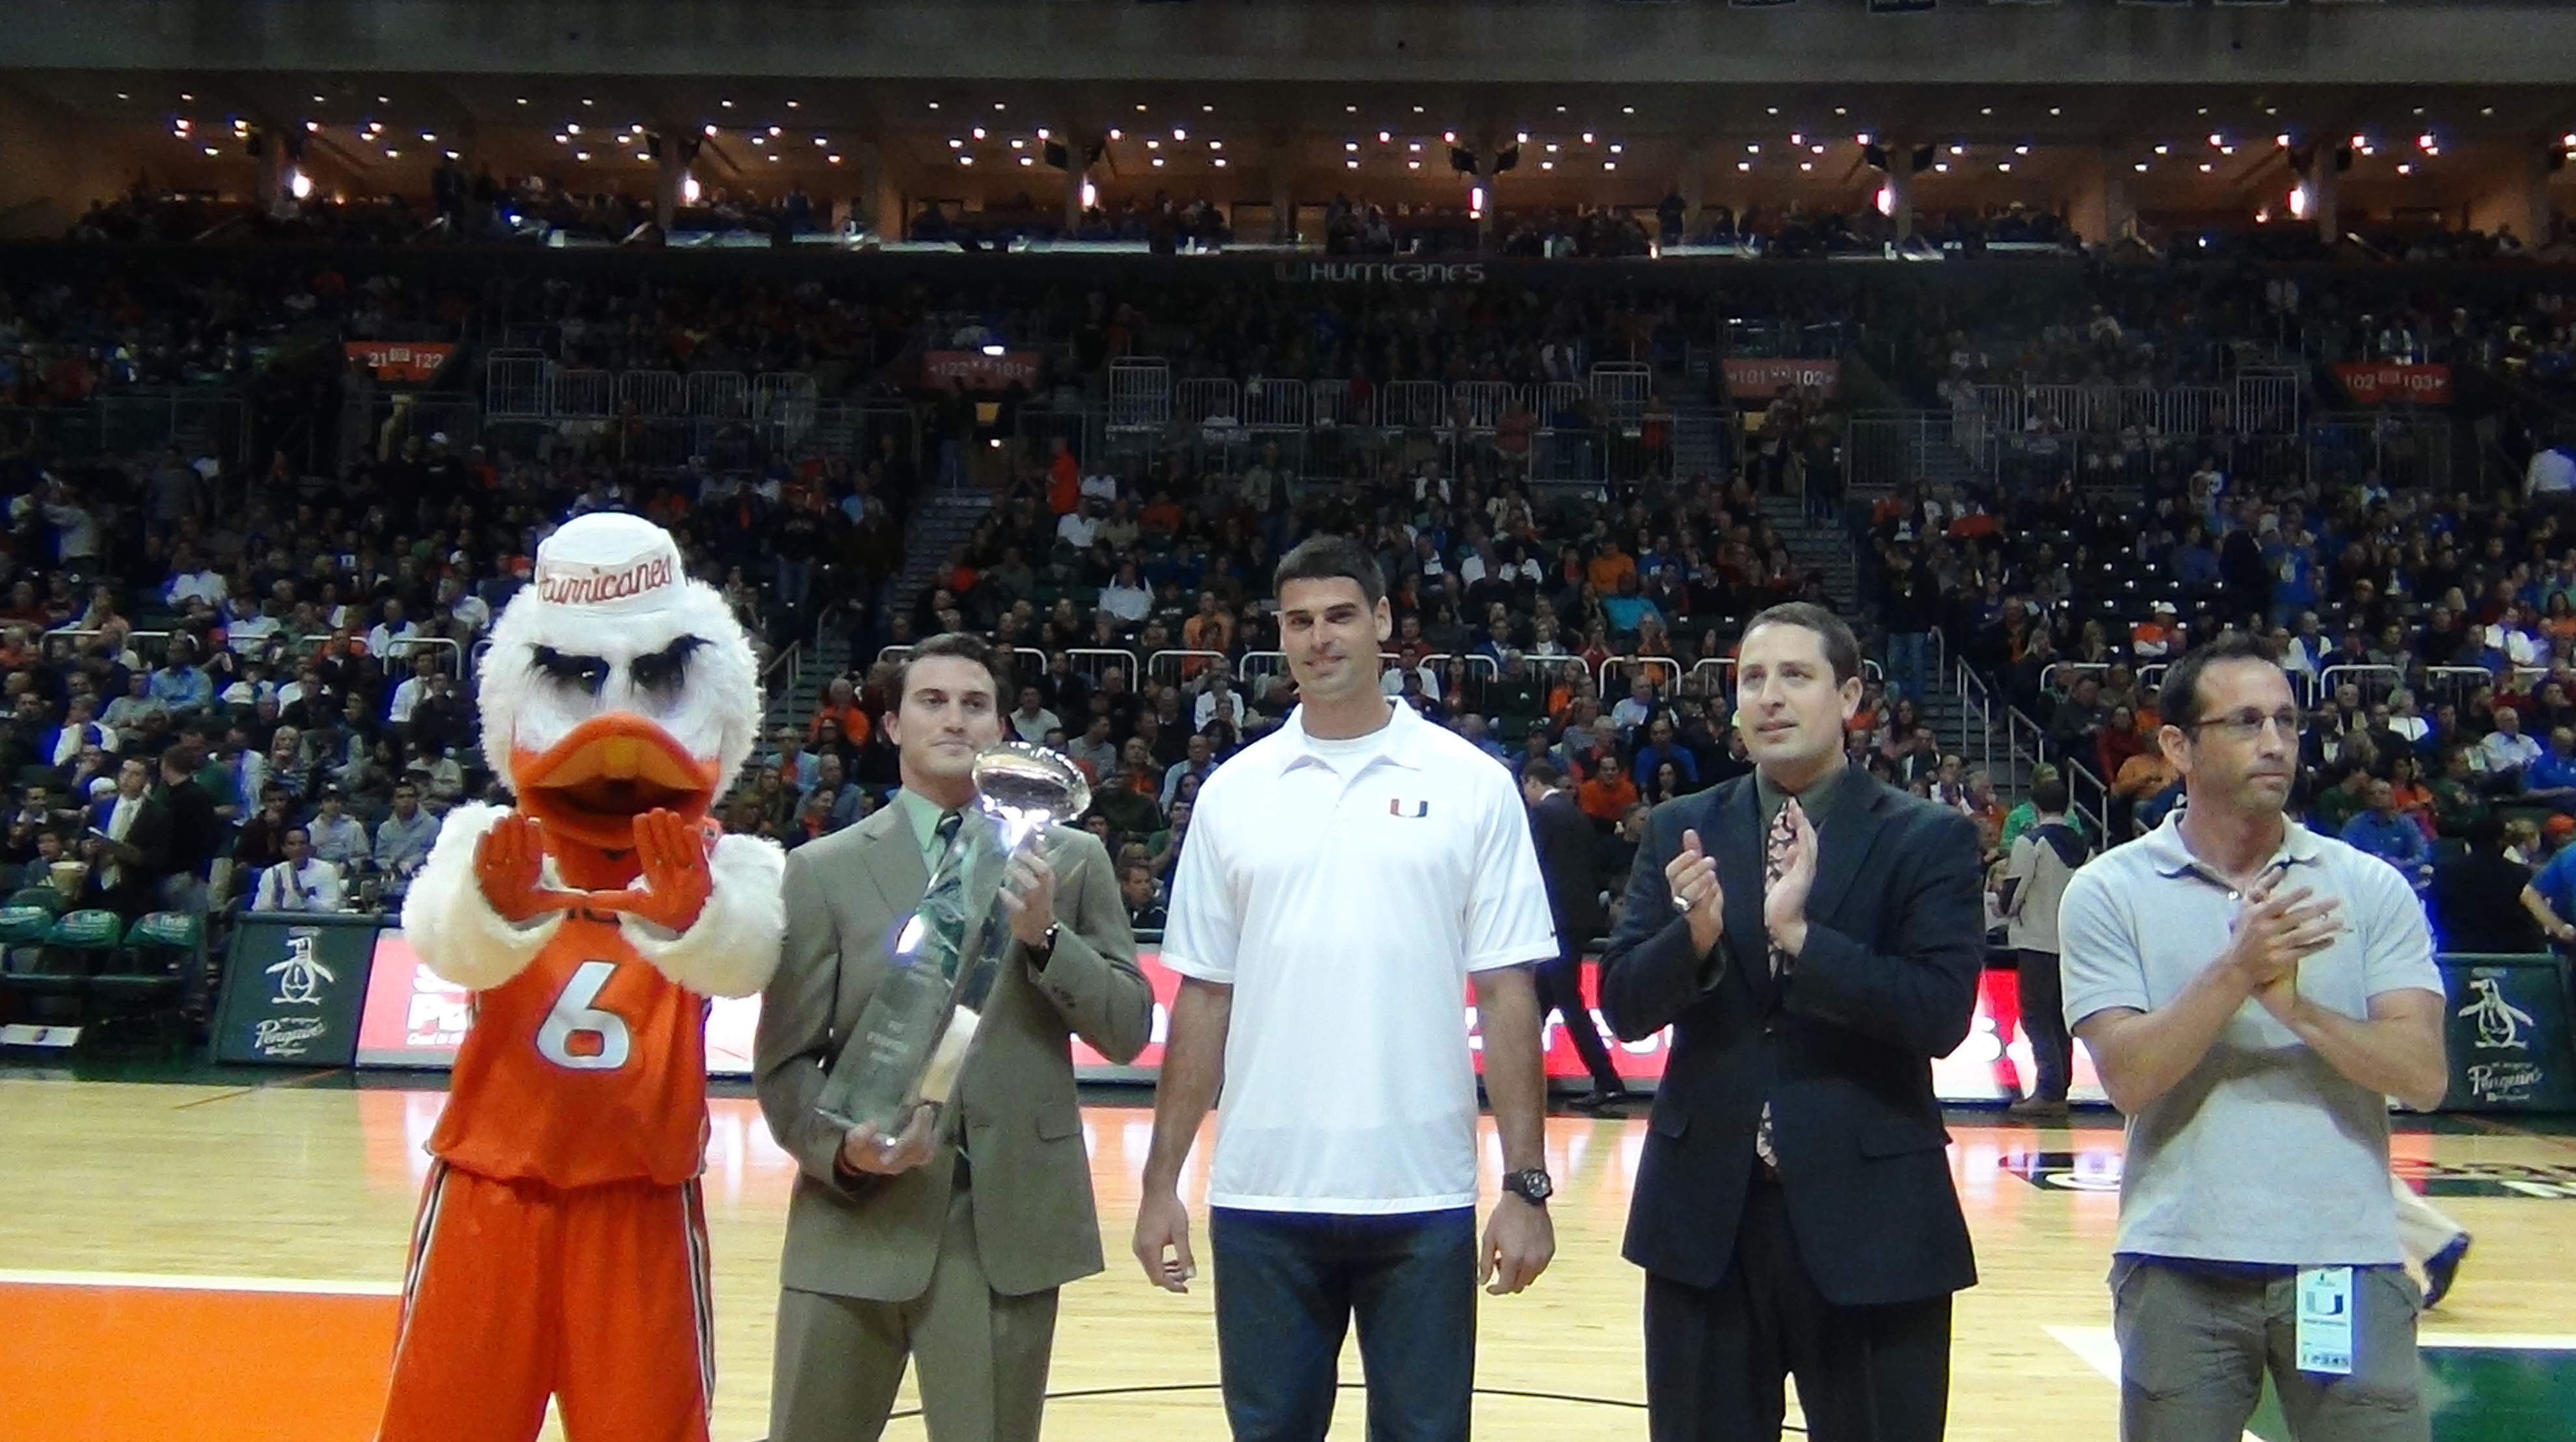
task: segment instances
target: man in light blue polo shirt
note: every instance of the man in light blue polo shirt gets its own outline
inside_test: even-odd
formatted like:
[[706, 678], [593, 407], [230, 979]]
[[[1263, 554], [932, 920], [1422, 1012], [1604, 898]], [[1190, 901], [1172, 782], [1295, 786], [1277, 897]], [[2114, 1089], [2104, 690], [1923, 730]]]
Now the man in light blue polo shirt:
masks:
[[2183, 779], [2188, 804], [2152, 833], [2089, 864], [2070, 882], [2059, 914], [2066, 1015], [2129, 1124], [2111, 1288], [2122, 1361], [2122, 1442], [2197, 1442], [2238, 1437], [2270, 1374], [2296, 1442], [2424, 1442], [2429, 1434], [2414, 1336], [2421, 1295], [2406, 1274], [2389, 1183], [2387, 1097], [2429, 1110], [2445, 1095], [2441, 983], [2421, 907], [2393, 867], [2284, 818], [2304, 725], [2284, 671], [2249, 640], [2231, 636], [2189, 653], [2167, 673], [2160, 745]]

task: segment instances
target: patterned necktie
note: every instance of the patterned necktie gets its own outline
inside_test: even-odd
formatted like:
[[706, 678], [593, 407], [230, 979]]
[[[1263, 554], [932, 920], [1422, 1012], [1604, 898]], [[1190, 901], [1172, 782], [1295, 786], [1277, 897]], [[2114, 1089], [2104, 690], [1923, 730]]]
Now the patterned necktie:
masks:
[[933, 858], [934, 867], [953, 848], [962, 825], [962, 811], [952, 811], [943, 814], [933, 833], [939, 842], [939, 855]]
[[[1796, 836], [1795, 823], [1785, 802], [1768, 827], [1766, 837], [1765, 888], [1766, 899], [1771, 888], [1777, 885], [1785, 871]], [[1774, 979], [1784, 973], [1791, 959], [1774, 943], [1768, 950], [1769, 965]]]
[[[1766, 836], [1765, 895], [1779, 882], [1786, 868], [1796, 835], [1795, 824], [1785, 801], [1768, 826]], [[1757, 1157], [1767, 1169], [1776, 1171], [1777, 1166], [1771, 1105], [1766, 1097], [1757, 1127], [1756, 1144]], [[1787, 970], [1791, 959], [1775, 942], [1767, 949], [1771, 976], [1776, 980]]]

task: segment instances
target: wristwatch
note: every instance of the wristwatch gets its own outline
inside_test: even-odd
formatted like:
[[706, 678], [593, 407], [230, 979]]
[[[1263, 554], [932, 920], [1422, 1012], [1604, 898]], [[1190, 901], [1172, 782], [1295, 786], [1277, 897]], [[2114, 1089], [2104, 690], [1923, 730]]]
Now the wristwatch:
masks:
[[1060, 922], [1051, 922], [1037, 945], [1028, 948], [1028, 958], [1032, 966], [1042, 970], [1050, 959], [1060, 932]]
[[1553, 1193], [1553, 1184], [1547, 1171], [1542, 1168], [1530, 1168], [1505, 1173], [1502, 1184], [1504, 1191], [1535, 1206], [1544, 1207]]

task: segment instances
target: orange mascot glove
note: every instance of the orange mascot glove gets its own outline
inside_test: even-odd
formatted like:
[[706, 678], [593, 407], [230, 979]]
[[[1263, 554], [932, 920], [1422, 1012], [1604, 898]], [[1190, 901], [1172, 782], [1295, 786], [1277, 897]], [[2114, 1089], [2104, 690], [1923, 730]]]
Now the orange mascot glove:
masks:
[[714, 834], [670, 810], [657, 808], [636, 818], [633, 825], [635, 847], [641, 867], [640, 884], [620, 892], [593, 894], [589, 902], [600, 908], [626, 912], [673, 932], [684, 932], [694, 925], [713, 890], [708, 855]]
[[549, 888], [543, 883], [542, 868], [545, 855], [542, 826], [534, 816], [512, 811], [477, 840], [475, 859], [477, 883], [486, 901], [499, 916], [513, 925], [524, 925], [546, 913], [580, 907], [587, 900], [582, 894]]

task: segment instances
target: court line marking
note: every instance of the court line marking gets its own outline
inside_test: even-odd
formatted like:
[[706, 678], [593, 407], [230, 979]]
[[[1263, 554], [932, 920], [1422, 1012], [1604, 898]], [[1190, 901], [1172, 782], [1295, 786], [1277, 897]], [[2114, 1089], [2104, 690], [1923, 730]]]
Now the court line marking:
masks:
[[225, 1090], [212, 1095], [177, 1104], [173, 1109], [189, 1109], [253, 1094], [264, 1090], [299, 1087], [319, 1079], [337, 1074], [336, 1069], [321, 1069], [278, 1080]]
[[[2418, 1333], [2418, 1348], [2553, 1351], [2576, 1350], [2576, 1334], [2481, 1334], [2450, 1332]], [[2076, 1327], [2049, 1325], [2042, 1329], [2116, 1386], [2120, 1380], [2120, 1360], [2114, 1332], [2110, 1327]], [[2254, 1434], [2246, 1432], [2243, 1442], [2261, 1442]]]
[[114, 1272], [0, 1269], [0, 1285], [79, 1287], [154, 1290], [381, 1297], [399, 1297], [399, 1282]]
[[[2120, 1359], [2115, 1335], [2111, 1327], [2078, 1327], [2047, 1325], [2042, 1329], [2116, 1387], [2120, 1384]], [[2241, 1434], [2242, 1442], [2263, 1442], [2254, 1434], [2248, 1431]]]
[[2468, 1114], [2464, 1118], [2472, 1127], [2498, 1135], [2542, 1143], [2556, 1150], [2576, 1150], [2576, 1139], [2539, 1132], [2489, 1114]]
[[[2418, 1332], [2419, 1348], [2548, 1351], [2576, 1351], [2576, 1334], [2484, 1334], [2450, 1331]], [[2119, 1355], [2113, 1331], [2107, 1327], [2047, 1326], [2044, 1330], [2107, 1378], [2116, 1382], [2119, 1377]]]

